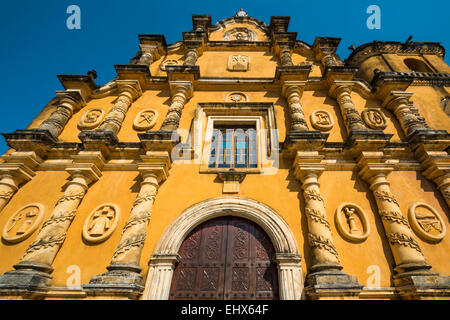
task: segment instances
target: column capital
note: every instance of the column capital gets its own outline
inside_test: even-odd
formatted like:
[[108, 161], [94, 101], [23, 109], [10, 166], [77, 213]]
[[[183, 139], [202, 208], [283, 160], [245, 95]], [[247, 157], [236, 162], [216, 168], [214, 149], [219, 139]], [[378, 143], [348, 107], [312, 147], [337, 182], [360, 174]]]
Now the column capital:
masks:
[[171, 164], [169, 152], [165, 151], [147, 151], [146, 154], [141, 156], [141, 160], [142, 162], [138, 164], [138, 169], [141, 175], [144, 177], [151, 174], [155, 175], [159, 184], [167, 179], [169, 175], [169, 169], [171, 168]]
[[344, 92], [350, 94], [352, 91], [353, 87], [355, 83], [354, 81], [346, 81], [334, 80], [329, 89], [328, 93], [330, 97], [337, 98], [340, 94]]
[[357, 165], [360, 169], [359, 174], [363, 180], [367, 181], [371, 186], [377, 181], [381, 178], [385, 183], [389, 184], [386, 179], [389, 174], [394, 170], [395, 166], [400, 160], [394, 160], [387, 156], [385, 156], [383, 152], [372, 151], [368, 152], [364, 151], [360, 155], [357, 160]]
[[130, 94], [133, 101], [135, 100], [142, 95], [142, 90], [140, 85], [138, 81], [136, 80], [116, 80], [117, 85], [119, 94], [127, 93]]
[[391, 91], [384, 99], [382, 103], [382, 106], [387, 108], [388, 109], [392, 109], [394, 105], [396, 105], [403, 104], [408, 105], [410, 99], [414, 93], [410, 92], [400, 91]]
[[73, 163], [67, 167], [65, 171], [69, 173], [72, 177], [81, 176], [86, 180], [87, 186], [92, 182], [99, 180], [102, 175], [101, 171], [106, 161], [101, 152], [95, 151], [81, 151], [76, 155], [72, 155]]
[[169, 81], [169, 87], [171, 96], [173, 97], [178, 94], [182, 95], [185, 97], [186, 101], [192, 97], [193, 95], [193, 83], [190, 81]]
[[291, 94], [296, 93], [301, 97], [306, 86], [307, 82], [308, 81], [284, 81], [282, 85], [282, 95], [287, 98], [291, 95]]
[[70, 108], [71, 113], [85, 106], [86, 106], [86, 101], [81, 92], [81, 90], [73, 89], [69, 89], [65, 91], [56, 91], [56, 94], [58, 98], [58, 105], [63, 106], [65, 105], [69, 105], [71, 109]]
[[319, 154], [318, 151], [297, 151], [297, 153], [294, 162], [294, 173], [297, 179], [304, 183], [311, 178], [316, 179], [325, 171], [326, 165], [323, 160], [324, 156]]
[[301, 263], [302, 259], [302, 255], [298, 254], [286, 253], [276, 253], [275, 256], [275, 262], [280, 266], [288, 266], [292, 265], [297, 266]]

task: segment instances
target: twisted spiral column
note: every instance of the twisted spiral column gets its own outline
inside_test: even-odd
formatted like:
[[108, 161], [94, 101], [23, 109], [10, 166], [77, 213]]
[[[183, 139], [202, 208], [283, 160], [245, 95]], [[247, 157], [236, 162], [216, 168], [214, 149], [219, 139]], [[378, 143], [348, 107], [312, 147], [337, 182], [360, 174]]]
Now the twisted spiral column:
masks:
[[41, 130], [46, 130], [50, 132], [53, 136], [58, 137], [64, 128], [68, 121], [72, 116], [75, 111], [81, 107], [82, 101], [70, 95], [67, 95], [62, 97], [58, 104], [57, 108], [49, 117], [49, 118], [42, 122], [38, 129]]
[[290, 131], [300, 131], [309, 130], [300, 100], [302, 91], [298, 86], [289, 86], [286, 91], [286, 97], [288, 102], [290, 113], [291, 118]]
[[350, 135], [353, 131], [365, 131], [369, 130], [365, 125], [360, 115], [356, 109], [350, 95], [351, 89], [347, 86], [338, 86], [335, 91], [336, 93], [337, 101], [340, 107], [341, 112], [343, 116], [346, 127]]
[[171, 105], [163, 122], [160, 129], [162, 131], [174, 131], [178, 129], [179, 123], [182, 113], [182, 111], [187, 100], [188, 100], [189, 88], [187, 85], [179, 85], [175, 87], [175, 92], [172, 98]]

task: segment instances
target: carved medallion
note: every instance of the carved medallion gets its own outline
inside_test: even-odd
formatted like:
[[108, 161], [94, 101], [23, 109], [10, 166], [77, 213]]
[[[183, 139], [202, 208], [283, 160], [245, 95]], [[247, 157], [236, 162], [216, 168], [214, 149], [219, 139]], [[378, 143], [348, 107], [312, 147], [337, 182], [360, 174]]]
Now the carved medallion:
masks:
[[242, 102], [248, 102], [248, 96], [241, 92], [233, 92], [228, 94], [225, 97], [225, 102], [237, 102], [235, 103]]
[[83, 114], [78, 123], [78, 127], [80, 130], [89, 129], [93, 129], [97, 127], [101, 123], [103, 119], [105, 114], [104, 110], [103, 110], [99, 108], [95, 108], [87, 111]]
[[99, 243], [104, 241], [111, 236], [111, 235], [115, 230], [118, 224], [120, 216], [120, 209], [116, 204], [106, 203], [108, 204], [103, 204], [95, 208], [89, 215], [86, 219], [83, 228], [82, 234], [84, 239], [89, 242], [95, 243]]
[[329, 112], [325, 110], [316, 110], [314, 111], [313, 111], [310, 117], [311, 123], [314, 128], [319, 130], [326, 131], [330, 130], [334, 125], [334, 121], [333, 118]]
[[446, 232], [446, 227], [444, 222], [442, 218], [434, 208], [427, 204], [418, 202], [413, 204], [409, 207], [408, 214], [409, 222], [412, 228], [422, 239], [434, 242], [438, 242], [445, 236]]
[[227, 69], [230, 71], [247, 71], [249, 70], [250, 64], [249, 65], [250, 60], [249, 56], [243, 55], [230, 55], [228, 61], [228, 65]]
[[225, 41], [257, 41], [257, 36], [256, 32], [253, 31], [248, 28], [238, 27], [239, 28], [234, 28], [226, 32], [225, 33], [223, 39]]
[[146, 109], [139, 112], [136, 117], [133, 124], [134, 129], [140, 131], [144, 131], [153, 128], [156, 123], [158, 115], [158, 111], [151, 109]]
[[169, 65], [178, 65], [178, 61], [173, 59], [167, 59], [169, 60], [165, 60], [160, 64], [160, 68], [162, 71], [166, 71], [166, 66]]
[[385, 117], [382, 112], [381, 112], [377, 109], [371, 108], [363, 111], [361, 115], [365, 123], [369, 128], [377, 130], [381, 130], [385, 129], [387, 125], [387, 121]]
[[346, 239], [351, 241], [360, 242], [366, 240], [370, 232], [370, 225], [366, 214], [363, 209], [359, 206], [355, 204], [351, 203], [342, 203], [337, 209], [335, 213], [335, 223], [341, 235]]
[[5, 241], [12, 243], [17, 243], [22, 241], [28, 238], [38, 227], [42, 221], [44, 217], [44, 213], [45, 209], [43, 205], [39, 203], [33, 203], [27, 205], [23, 207], [17, 211], [10, 217], [5, 225], [3, 230], [2, 237]]

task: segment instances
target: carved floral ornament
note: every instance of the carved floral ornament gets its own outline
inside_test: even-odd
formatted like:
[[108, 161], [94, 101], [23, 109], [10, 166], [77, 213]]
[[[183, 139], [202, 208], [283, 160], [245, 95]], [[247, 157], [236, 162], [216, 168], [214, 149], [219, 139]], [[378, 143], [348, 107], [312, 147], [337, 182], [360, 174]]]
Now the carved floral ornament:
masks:
[[311, 123], [314, 128], [319, 130], [326, 131], [331, 130], [331, 129], [334, 125], [334, 121], [332, 115], [327, 110], [323, 110], [322, 109], [318, 110], [314, 110], [310, 116]]
[[160, 69], [163, 71], [166, 71], [166, 66], [169, 65], [177, 65], [179, 64], [177, 60], [171, 59], [166, 59], [168, 60], [164, 60], [160, 65]]
[[38, 227], [42, 221], [44, 217], [45, 208], [42, 204], [38, 203], [33, 203], [25, 206], [16, 211], [8, 220], [3, 228], [2, 237], [5, 241], [12, 243], [17, 243], [22, 241], [28, 238]]
[[94, 209], [89, 215], [86, 219], [83, 228], [82, 234], [84, 239], [89, 242], [94, 243], [99, 243], [104, 241], [110, 237], [117, 227], [120, 217], [120, 208], [115, 204], [110, 203], [106, 203], [99, 206]]
[[340, 233], [344, 238], [348, 240], [357, 242], [361, 242], [367, 239], [370, 233], [370, 226], [367, 215], [363, 209], [359, 206], [355, 204], [351, 203], [343, 203], [336, 208], [335, 217], [335, 223]]
[[225, 41], [257, 41], [257, 34], [255, 31], [251, 30], [248, 28], [241, 27], [237, 27], [225, 32], [223, 39]]
[[224, 100], [226, 101], [224, 102], [236, 102], [234, 103], [243, 102], [248, 102], [249, 100], [247, 95], [241, 92], [231, 92], [226, 95]]
[[385, 129], [387, 125], [387, 121], [385, 117], [381, 111], [377, 109], [371, 108], [367, 109], [362, 112], [362, 118], [365, 123], [369, 128], [377, 130], [381, 130]]
[[81, 117], [78, 123], [78, 128], [81, 130], [89, 129], [93, 129], [97, 127], [102, 121], [104, 117], [105, 113], [105, 111], [99, 108], [95, 108], [93, 109], [87, 110]]
[[446, 227], [444, 222], [442, 218], [435, 209], [426, 203], [416, 202], [410, 206], [408, 212], [408, 216], [409, 222], [412, 228], [422, 239], [427, 240], [433, 242], [438, 242], [445, 236], [446, 232]]
[[153, 128], [156, 123], [158, 117], [158, 113], [156, 110], [152, 109], [144, 109], [138, 113], [133, 123], [133, 126], [135, 130], [142, 131], [148, 130], [152, 128]]

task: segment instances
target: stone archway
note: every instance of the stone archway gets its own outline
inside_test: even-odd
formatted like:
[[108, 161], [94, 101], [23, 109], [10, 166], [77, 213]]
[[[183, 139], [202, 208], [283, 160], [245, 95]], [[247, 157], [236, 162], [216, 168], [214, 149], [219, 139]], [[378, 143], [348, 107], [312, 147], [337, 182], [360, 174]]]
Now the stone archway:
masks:
[[150, 300], [168, 300], [174, 268], [178, 260], [178, 251], [184, 239], [195, 227], [208, 220], [224, 216], [235, 216], [250, 220], [259, 225], [269, 236], [275, 249], [275, 260], [278, 266], [279, 290], [279, 297], [283, 300], [296, 300], [301, 299], [303, 287], [301, 265], [301, 256], [298, 252], [297, 244], [291, 231], [286, 223], [274, 210], [258, 201], [236, 197], [221, 197], [203, 201], [188, 208], [167, 227], [156, 246], [154, 253], [151, 257], [143, 298]]

